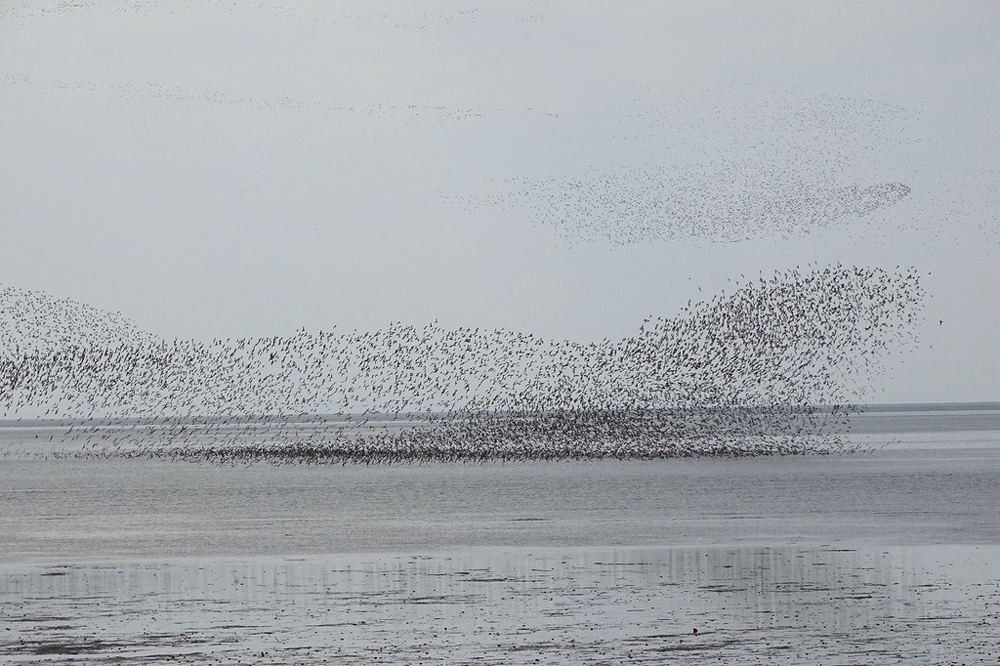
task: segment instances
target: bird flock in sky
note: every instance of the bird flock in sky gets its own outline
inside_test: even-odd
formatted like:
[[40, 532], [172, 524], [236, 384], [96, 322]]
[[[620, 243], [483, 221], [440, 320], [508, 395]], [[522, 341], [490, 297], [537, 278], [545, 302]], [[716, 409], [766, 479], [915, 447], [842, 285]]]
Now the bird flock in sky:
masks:
[[915, 142], [908, 128], [920, 115], [898, 105], [879, 100], [799, 94], [758, 85], [727, 85], [689, 90], [662, 99], [647, 92], [610, 111], [612, 130], [606, 138], [612, 155], [624, 149], [632, 156], [628, 164], [591, 166], [543, 177], [514, 175], [485, 183], [481, 191], [468, 193], [440, 192], [441, 198], [474, 215], [488, 209], [517, 210], [537, 226], [551, 229], [566, 242], [605, 242], [627, 244], [698, 239], [713, 242], [799, 237], [866, 219], [910, 196], [911, 186], [897, 178], [901, 170], [888, 157]]
[[[394, 324], [375, 331], [298, 331], [291, 335], [206, 341], [160, 338], [143, 331], [124, 315], [11, 287], [0, 289], [0, 419], [48, 419], [81, 456], [144, 456], [224, 462], [353, 462], [621, 458], [846, 451], [845, 418], [869, 396], [890, 357], [916, 343], [924, 296], [916, 270], [837, 266], [796, 268], [751, 281], [669, 318], [648, 318], [631, 337], [588, 342], [544, 338], [522, 331]], [[624, 244], [694, 241], [723, 242], [798, 237], [885, 220], [922, 185], [906, 152], [920, 140], [911, 130], [921, 114], [888, 101], [806, 93], [753, 84], [641, 88], [558, 111], [527, 106], [466, 107], [329, 98], [329, 80], [315, 86], [315, 97], [143, 79], [130, 82], [37, 76], [29, 72], [0, 72], [0, 85], [47, 95], [75, 95], [175, 103], [195, 102], [249, 111], [352, 114], [405, 124], [501, 119], [516, 144], [519, 131], [545, 129], [547, 158], [466, 191], [437, 191], [442, 200], [489, 224], [502, 209], [553, 232], [565, 242]], [[408, 3], [369, 3], [351, 10], [267, 1], [250, 8], [266, 18], [352, 27], [359, 25], [420, 34], [502, 20], [509, 24], [545, 21], [542, 14], [493, 16], [489, 6], [429, 11]], [[165, 12], [243, 12], [249, 9], [223, 0], [159, 5], [122, 0], [11, 4], [0, 9], [0, 18], [25, 20], [105, 10], [154, 18]], [[990, 175], [974, 186], [994, 193], [997, 181]], [[998, 216], [980, 221], [979, 231], [995, 232]], [[956, 188], [950, 205], [955, 211], [968, 197]]]
[[118, 314], [108, 314], [75, 302], [8, 287], [0, 292], [5, 324], [0, 330], [0, 418], [41, 417], [64, 429], [58, 434], [78, 456], [144, 456], [220, 462], [395, 462], [731, 456], [843, 451], [848, 448], [843, 422], [871, 391], [887, 357], [915, 344], [923, 296], [917, 271], [837, 266], [787, 270], [743, 284], [706, 302], [690, 304], [675, 318], [647, 318], [632, 337], [592, 342], [546, 339], [525, 332], [395, 324], [376, 331], [298, 331], [291, 335], [260, 338], [168, 341], [146, 334]]
[[721, 243], [771, 237], [786, 238], [805, 235], [836, 225], [846, 219], [864, 218], [910, 195], [910, 188], [904, 183], [890, 182], [861, 185], [821, 186], [805, 182], [793, 173], [743, 170], [738, 165], [719, 163], [710, 166], [641, 166], [593, 170], [578, 177], [556, 177], [547, 179], [509, 178], [496, 193], [467, 197], [443, 195], [444, 200], [458, 204], [471, 213], [475, 207], [488, 206], [526, 210], [536, 225], [551, 227], [565, 242], [607, 242], [620, 245], [671, 240], [705, 239]]

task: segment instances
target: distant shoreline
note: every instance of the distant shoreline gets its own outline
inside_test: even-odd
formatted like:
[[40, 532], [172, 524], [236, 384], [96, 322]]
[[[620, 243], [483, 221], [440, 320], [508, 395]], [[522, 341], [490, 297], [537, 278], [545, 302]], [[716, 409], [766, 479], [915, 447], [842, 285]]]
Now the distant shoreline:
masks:
[[867, 405], [864, 412], [913, 412], [964, 411], [1000, 411], [1000, 402], [942, 402], [940, 403], [877, 403]]
[[[176, 415], [149, 417], [29, 418], [11, 419], [0, 419], [0, 428], [41, 428], [103, 425], [144, 426], [192, 424], [197, 425], [241, 425], [248, 424], [263, 425], [325, 423], [363, 424], [395, 421], [401, 424], [422, 422], [434, 419], [462, 418], [461, 414], [449, 416], [441, 413], [412, 412], [402, 412], [395, 414], [376, 413], [326, 414], [298, 414], [280, 415], [274, 414], [211, 416], [182, 416]], [[852, 414], [916, 413], [973, 412], [1000, 411], [1000, 402], [983, 402], [899, 403], [879, 403], [864, 405]], [[819, 411], [830, 406], [816, 406]], [[677, 411], [691, 411], [689, 408]]]

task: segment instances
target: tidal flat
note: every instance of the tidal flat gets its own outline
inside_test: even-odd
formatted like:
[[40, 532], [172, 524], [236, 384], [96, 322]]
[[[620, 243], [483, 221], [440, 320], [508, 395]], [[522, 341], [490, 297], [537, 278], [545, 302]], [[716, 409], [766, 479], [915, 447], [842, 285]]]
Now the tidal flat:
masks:
[[997, 664], [1000, 657], [1000, 443], [993, 413], [960, 419], [968, 427], [870, 428], [855, 437], [875, 447], [889, 436], [894, 442], [868, 454], [721, 459], [389, 466], [215, 465], [140, 459], [80, 459], [52, 456], [10, 429], [0, 474], [0, 662], [15, 664], [413, 664], [680, 664]]
[[360, 664], [383, 663], [573, 664], [664, 663], [789, 664], [820, 663], [995, 664], [1000, 656], [1000, 548], [992, 546], [861, 547], [819, 545], [811, 547], [769, 546], [577, 549], [477, 549], [463, 552], [354, 554], [340, 556], [185, 558], [5, 566], [0, 585], [1, 653], [8, 664], [82, 663], [184, 664]]

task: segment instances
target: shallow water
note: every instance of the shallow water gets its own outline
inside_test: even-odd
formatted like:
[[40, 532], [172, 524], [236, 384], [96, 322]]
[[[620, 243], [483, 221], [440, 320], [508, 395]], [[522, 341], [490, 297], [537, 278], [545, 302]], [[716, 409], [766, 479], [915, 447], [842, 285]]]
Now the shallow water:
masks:
[[878, 449], [871, 454], [774, 458], [395, 466], [222, 466], [164, 461], [50, 459], [36, 439], [5, 429], [6, 453], [0, 461], [0, 659], [5, 663], [164, 663], [367, 663], [704, 663], [949, 663], [1000, 663], [1000, 431], [981, 427], [885, 427], [884, 421], [853, 436]]
[[272, 558], [192, 559], [9, 567], [0, 581], [0, 618], [8, 629], [0, 640], [0, 653], [14, 664], [81, 661], [89, 663], [165, 663], [176, 657], [184, 663], [343, 664], [396, 663], [574, 664], [657, 663], [801, 664], [820, 663], [996, 664], [1000, 654], [996, 639], [1000, 630], [1000, 547], [948, 547], [868, 549], [769, 547], [645, 549], [501, 549], [451, 553]]
[[965, 440], [975, 438], [976, 447], [960, 447], [957, 436], [938, 448], [893, 448], [862, 455], [732, 459], [385, 466], [225, 466], [145, 460], [78, 460], [8, 459], [0, 461], [0, 556], [5, 561], [217, 555], [273, 555], [414, 550], [484, 546], [550, 547], [842, 542], [852, 544], [1000, 544], [1000, 446], [986, 446], [979, 433], [960, 433]]

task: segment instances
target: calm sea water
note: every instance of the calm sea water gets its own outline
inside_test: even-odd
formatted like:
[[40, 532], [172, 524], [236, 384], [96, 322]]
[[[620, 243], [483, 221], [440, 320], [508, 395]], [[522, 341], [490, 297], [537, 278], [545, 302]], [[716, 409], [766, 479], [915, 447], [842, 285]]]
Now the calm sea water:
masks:
[[[775, 458], [387, 466], [222, 466], [142, 460], [55, 460], [10, 453], [0, 461], [0, 557], [6, 562], [197, 555], [257, 555], [408, 551], [497, 546], [556, 547], [846, 543], [895, 545], [1000, 544], [1000, 411], [871, 414], [855, 425], [856, 439], [877, 448], [869, 454]], [[36, 439], [23, 430], [2, 429], [8, 452]]]
[[1000, 652], [1000, 411], [940, 414], [871, 414], [856, 423], [853, 438], [876, 449], [871, 454], [775, 458], [401, 466], [227, 466], [142, 460], [52, 459], [36, 455], [64, 448], [55, 431], [0, 428], [0, 628], [0, 663], [69, 663], [467, 664], [855, 664], [881, 663], [995, 665]]

